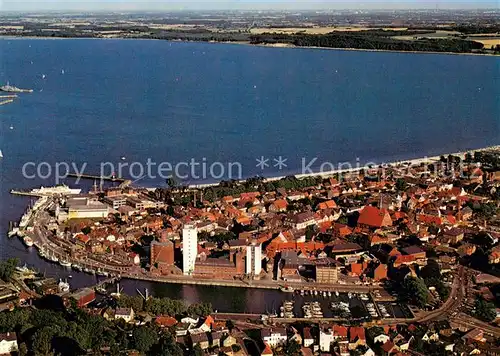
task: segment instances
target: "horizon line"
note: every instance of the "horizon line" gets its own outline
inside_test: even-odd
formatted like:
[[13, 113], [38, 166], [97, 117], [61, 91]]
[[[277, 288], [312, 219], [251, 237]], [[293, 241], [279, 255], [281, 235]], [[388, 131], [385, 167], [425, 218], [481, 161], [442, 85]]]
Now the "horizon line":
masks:
[[328, 11], [362, 11], [366, 12], [385, 11], [432, 11], [436, 12], [447, 11], [475, 11], [480, 10], [500, 12], [499, 7], [442, 7], [438, 8], [426, 7], [406, 7], [392, 8], [388, 7], [378, 8], [351, 8], [295, 8], [291, 9], [281, 8], [268, 8], [264, 9], [254, 8], [236, 8], [204, 9], [174, 9], [155, 9], [151, 8], [139, 9], [71, 9], [62, 9], [14, 10], [5, 10], [0, 7], [0, 13], [28, 13], [32, 14], [37, 13], [59, 13], [63, 12], [68, 13], [96, 12], [103, 13], [124, 12], [131, 13], [158, 12], [220, 12], [224, 11], [237, 12], [263, 12], [267, 11], [284, 12], [309, 11], [313, 12]]

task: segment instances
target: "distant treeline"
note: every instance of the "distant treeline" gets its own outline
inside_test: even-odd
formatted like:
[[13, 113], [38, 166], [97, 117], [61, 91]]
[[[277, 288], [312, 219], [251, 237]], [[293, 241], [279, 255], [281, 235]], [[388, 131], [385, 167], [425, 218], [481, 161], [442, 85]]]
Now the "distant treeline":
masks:
[[301, 47], [315, 47], [344, 48], [376, 50], [407, 51], [440, 52], [444, 52], [467, 53], [482, 50], [484, 46], [479, 42], [457, 39], [427, 39], [405, 40], [393, 39], [389, 36], [379, 36], [380, 30], [374, 33], [370, 32], [364, 34], [356, 33], [346, 33], [344, 32], [321, 35], [301, 34], [286, 35], [278, 34], [269, 34], [255, 35], [251, 36], [251, 44], [260, 44], [286, 43]]

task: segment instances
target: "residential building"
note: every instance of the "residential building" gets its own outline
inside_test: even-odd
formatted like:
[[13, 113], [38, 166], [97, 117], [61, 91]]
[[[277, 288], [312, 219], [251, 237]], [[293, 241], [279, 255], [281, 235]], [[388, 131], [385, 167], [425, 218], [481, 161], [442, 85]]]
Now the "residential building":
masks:
[[313, 345], [314, 345], [314, 339], [311, 333], [311, 328], [309, 327], [305, 327], [303, 330], [303, 346], [305, 347], [309, 347]]
[[303, 212], [301, 213], [288, 215], [285, 220], [285, 224], [294, 228], [298, 230], [305, 229], [307, 226], [316, 224], [316, 221], [314, 213], [310, 212]]
[[330, 328], [320, 328], [319, 339], [319, 341], [320, 351], [325, 352], [330, 352], [331, 346], [335, 339], [333, 335], [333, 330]]
[[13, 352], [17, 351], [18, 350], [18, 346], [17, 337], [15, 332], [9, 332], [5, 333], [0, 333], [0, 355], [4, 355], [5, 354], [10, 355], [12, 351]]
[[134, 310], [131, 308], [117, 308], [115, 312], [115, 320], [121, 319], [125, 320], [125, 322], [129, 323], [133, 321], [134, 319]]
[[265, 328], [261, 330], [261, 336], [263, 341], [273, 348], [275, 348], [280, 345], [285, 345], [287, 341], [287, 334], [285, 328]]
[[316, 265], [316, 281], [317, 283], [326, 284], [334, 284], [338, 282], [338, 269], [336, 265], [335, 264], [333, 265]]
[[182, 231], [182, 236], [183, 252], [182, 250], [183, 258], [183, 273], [186, 275], [191, 275], [194, 271], [198, 248], [198, 235], [196, 227], [193, 225], [185, 224]]

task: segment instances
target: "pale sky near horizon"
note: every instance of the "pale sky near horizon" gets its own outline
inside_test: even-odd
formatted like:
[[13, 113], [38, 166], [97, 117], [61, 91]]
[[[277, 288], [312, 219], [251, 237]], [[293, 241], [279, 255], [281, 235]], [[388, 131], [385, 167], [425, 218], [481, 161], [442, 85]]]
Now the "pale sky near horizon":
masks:
[[377, 0], [324, 0], [320, 1], [294, 0], [201, 0], [170, 1], [166, 0], [147, 0], [143, 1], [135, 0], [0, 0], [0, 11], [37, 11], [68, 10], [87, 10], [91, 11], [100, 10], [138, 10], [211, 10], [233, 10], [242, 9], [246, 10], [273, 9], [287, 10], [300, 9], [422, 9], [429, 8], [450, 9], [499, 8], [499, 1], [485, 0], [472, 1], [468, 0], [387, 0], [383, 1]]

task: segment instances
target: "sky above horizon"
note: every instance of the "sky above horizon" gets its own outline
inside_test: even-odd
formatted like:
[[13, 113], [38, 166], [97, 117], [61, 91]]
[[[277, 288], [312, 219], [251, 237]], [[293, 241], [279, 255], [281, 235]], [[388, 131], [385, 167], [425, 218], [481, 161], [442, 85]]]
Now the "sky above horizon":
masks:
[[464, 0], [390, 0], [383, 1], [377, 0], [325, 0], [321, 1], [293, 0], [220, 0], [216, 1], [210, 0], [187, 0], [183, 1], [153, 0], [140, 1], [136, 0], [47, 0], [0, 0], [0, 11], [42, 11], [65, 10], [86, 10], [90, 11], [103, 10], [126, 10], [130, 11], [161, 10], [226, 10], [253, 10], [276, 9], [285, 10], [306, 9], [418, 9], [430, 8], [449, 9], [499, 8], [499, 1], [481, 0], [476, 1]]

